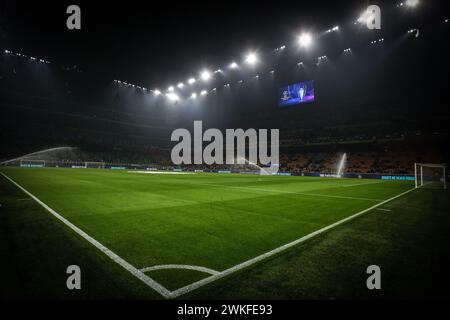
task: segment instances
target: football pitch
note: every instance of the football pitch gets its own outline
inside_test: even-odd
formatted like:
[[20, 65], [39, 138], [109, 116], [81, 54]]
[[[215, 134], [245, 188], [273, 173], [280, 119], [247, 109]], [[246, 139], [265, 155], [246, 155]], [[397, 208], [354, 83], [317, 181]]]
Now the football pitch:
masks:
[[175, 298], [244, 268], [249, 268], [276, 254], [280, 254], [292, 247], [351, 219], [374, 210], [382, 212], [385, 204], [413, 190], [414, 181], [395, 181], [306, 177], [203, 173], [181, 174], [172, 174], [94, 169], [30, 168], [3, 168], [2, 173], [10, 182], [25, 191], [62, 222], [89, 242], [165, 298]]

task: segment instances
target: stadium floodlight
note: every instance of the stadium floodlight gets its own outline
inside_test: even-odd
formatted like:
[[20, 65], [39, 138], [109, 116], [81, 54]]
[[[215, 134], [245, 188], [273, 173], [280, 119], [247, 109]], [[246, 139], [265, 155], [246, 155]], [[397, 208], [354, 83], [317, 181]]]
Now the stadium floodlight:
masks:
[[336, 31], [340, 30], [339, 29], [339, 26], [334, 26], [336, 27], [331, 28], [326, 31], [326, 33], [330, 33]]
[[184, 87], [184, 83], [180, 82], [181, 83], [178, 83], [177, 87], [181, 89], [182, 88]]
[[205, 70], [203, 71], [202, 71], [200, 75], [202, 80], [204, 81], [208, 81], [211, 77], [211, 73], [209, 71]]
[[258, 59], [256, 54], [254, 53], [249, 53], [246, 57], [245, 61], [249, 64], [252, 65], [254, 65], [257, 61]]
[[274, 74], [274, 72], [276, 71], [272, 70], [268, 73], [273, 74]]
[[196, 81], [196, 79], [195, 78], [191, 78], [189, 79], [188, 80], [188, 84], [192, 84], [191, 85], [195, 83]]
[[196, 99], [197, 98], [197, 94], [195, 92], [191, 94], [191, 98]]
[[215, 70], [214, 73], [222, 73], [222, 71], [219, 67], [219, 69]]
[[161, 91], [157, 89], [154, 90], [154, 95], [159, 96], [157, 95], [161, 95]]
[[414, 37], [417, 38], [418, 38], [420, 33], [419, 30], [420, 29], [415, 28], [413, 29], [408, 30], [408, 34], [414, 34]]
[[298, 39], [300, 46], [304, 47], [308, 47], [312, 42], [312, 38], [310, 34], [308, 33], [302, 33], [304, 34], [300, 35]]
[[177, 95], [174, 93], [167, 93], [166, 96], [169, 100], [173, 101], [177, 101], [179, 99], [178, 95]]
[[344, 52], [350, 52], [351, 50], [351, 48], [346, 48], [348, 49], [344, 49]]
[[207, 91], [205, 90], [203, 90], [199, 93], [203, 96], [207, 94]]
[[233, 62], [228, 66], [232, 69], [234, 69], [238, 68], [238, 64], [236, 62]]
[[420, 0], [406, 0], [405, 4], [410, 7], [414, 7], [418, 5], [419, 1]]
[[169, 86], [167, 90], [169, 92], [173, 92], [174, 91], [174, 87], [173, 86]]
[[8, 53], [9, 55], [10, 51], [5, 49], [4, 51], [7, 55]]

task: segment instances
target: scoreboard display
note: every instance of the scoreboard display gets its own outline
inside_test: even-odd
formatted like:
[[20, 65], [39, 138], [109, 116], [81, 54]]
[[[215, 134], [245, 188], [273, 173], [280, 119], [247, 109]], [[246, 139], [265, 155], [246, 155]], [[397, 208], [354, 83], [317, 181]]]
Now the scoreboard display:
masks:
[[305, 103], [309, 103], [314, 101], [315, 97], [314, 90], [314, 81], [312, 80], [302, 82], [288, 85], [280, 88], [279, 93], [279, 97], [278, 101], [279, 107], [283, 107]]

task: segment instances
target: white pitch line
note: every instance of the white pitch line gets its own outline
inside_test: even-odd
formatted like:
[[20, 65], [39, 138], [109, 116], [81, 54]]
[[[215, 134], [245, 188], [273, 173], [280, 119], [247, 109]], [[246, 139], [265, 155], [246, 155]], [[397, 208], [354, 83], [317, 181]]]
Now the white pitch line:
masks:
[[390, 209], [378, 208], [375, 210], [381, 211], [390, 212], [391, 210]]
[[225, 270], [216, 275], [211, 276], [198, 281], [178, 289], [171, 292], [171, 297], [174, 298], [185, 294], [221, 278], [259, 262], [307, 240], [327, 231], [346, 222], [364, 214], [395, 199], [396, 199], [416, 189], [414, 188], [406, 191], [366, 209], [365, 209], [346, 218], [340, 220], [332, 224], [311, 233], [298, 239], [251, 259]]
[[191, 183], [191, 184], [211, 186], [238, 189], [253, 191], [258, 192], [282, 193], [285, 194], [295, 194], [315, 197], [323, 197], [343, 199], [357, 200], [372, 201], [378, 201], [380, 202], [384, 200], [382, 199], [366, 198], [358, 197], [340, 196], [336, 195], [332, 195], [312, 193], [305, 193], [292, 191], [288, 191], [268, 189], [264, 189], [248, 187], [232, 186], [218, 184], [198, 183]]
[[160, 284], [139, 270], [92, 237], [76, 226], [52, 209], [47, 205], [20, 185], [6, 175], [2, 172], [0, 172], [3, 176], [29, 196], [59, 220], [74, 231], [79, 235], [96, 247], [115, 262], [131, 273], [134, 276], [142, 281], [147, 285], [163, 296], [167, 298], [171, 298], [171, 292]]
[[155, 271], [153, 270], [174, 269], [180, 269], [193, 270], [210, 274], [215, 275], [219, 274], [221, 272], [206, 267], [190, 265], [170, 264], [166, 265], [157, 265], [140, 269], [140, 271], [144, 272]]
[[351, 184], [341, 186], [343, 187], [347, 187], [358, 186], [363, 185], [374, 184], [378, 184], [382, 182], [383, 181], [376, 181], [374, 182], [367, 182], [363, 183]]
[[[175, 298], [187, 293], [228, 275], [245, 268], [283, 251], [318, 235], [374, 209], [417, 189], [414, 188], [401, 193], [393, 197], [383, 201], [348, 217], [340, 220], [332, 224], [311, 233], [298, 239], [274, 249], [261, 255], [234, 266], [230, 268], [188, 285], [172, 291], [169, 290], [136, 268], [119, 256], [110, 250], [76, 226], [56, 212], [32, 194], [2, 172], [0, 172], [3, 176], [33, 199], [58, 219], [100, 250], [109, 257], [147, 285], [166, 298]], [[205, 267], [199, 267], [203, 268], [209, 269]]]
[[194, 174], [196, 173], [188, 172], [187, 172], [169, 171], [127, 171], [128, 173], [132, 173], [149, 174], [158, 174], [175, 175], [189, 175]]

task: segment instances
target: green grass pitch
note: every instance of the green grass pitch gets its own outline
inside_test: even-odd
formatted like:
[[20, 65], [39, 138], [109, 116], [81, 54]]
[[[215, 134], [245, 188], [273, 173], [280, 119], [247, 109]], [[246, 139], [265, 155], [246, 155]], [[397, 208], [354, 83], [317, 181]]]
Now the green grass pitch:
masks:
[[[206, 268], [220, 272], [261, 255], [382, 202], [413, 188], [413, 182], [354, 179], [333, 179], [323, 178], [199, 173], [178, 175], [162, 174], [148, 174], [125, 171], [82, 169], [32, 168], [5, 168], [1, 171], [65, 218], [138, 269], [164, 265], [186, 265]], [[211, 273], [186, 269], [155, 269], [144, 273], [171, 291], [208, 277]]]

